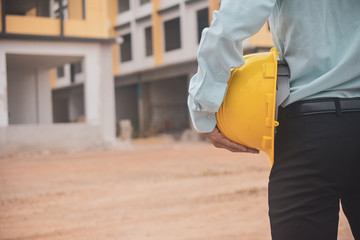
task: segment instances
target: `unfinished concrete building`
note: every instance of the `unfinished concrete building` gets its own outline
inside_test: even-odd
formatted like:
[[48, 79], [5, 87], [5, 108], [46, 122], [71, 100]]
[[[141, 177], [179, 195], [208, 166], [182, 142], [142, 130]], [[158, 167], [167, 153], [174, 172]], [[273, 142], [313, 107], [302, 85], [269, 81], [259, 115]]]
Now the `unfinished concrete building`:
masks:
[[[189, 81], [197, 70], [196, 54], [202, 30], [210, 24], [213, 9], [219, 8], [219, 0], [120, 0], [116, 2], [118, 11], [113, 23], [116, 34], [120, 38], [118, 62], [115, 67], [116, 120], [131, 119], [139, 136], [145, 136], [155, 133], [165, 132], [170, 133], [179, 133], [187, 128], [191, 128], [187, 108], [187, 90]], [[258, 34], [244, 43], [246, 53], [268, 50], [272, 44], [268, 28], [266, 24]]]
[[[5, 155], [15, 151], [25, 151], [45, 150], [54, 151], [67, 149], [79, 150], [108, 143], [115, 142], [115, 128], [112, 51], [111, 47], [115, 40], [110, 38], [107, 11], [109, 7], [107, 1], [97, 0], [76, 1], [46, 0], [1, 0], [0, 49], [0, 152]], [[61, 82], [61, 69], [64, 65], [69, 67], [63, 70], [63, 75], [69, 74], [70, 82]]]

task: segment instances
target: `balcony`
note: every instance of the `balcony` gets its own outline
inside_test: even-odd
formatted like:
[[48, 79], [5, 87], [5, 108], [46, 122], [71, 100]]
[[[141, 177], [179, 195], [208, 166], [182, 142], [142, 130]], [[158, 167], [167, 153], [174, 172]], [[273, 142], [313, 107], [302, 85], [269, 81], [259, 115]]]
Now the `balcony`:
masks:
[[0, 0], [0, 27], [1, 35], [27, 35], [36, 36], [82, 38], [109, 38], [109, 28], [107, 25], [108, 18], [107, 13], [108, 5], [107, 1], [97, 0], [87, 0], [85, 5], [85, 0]]

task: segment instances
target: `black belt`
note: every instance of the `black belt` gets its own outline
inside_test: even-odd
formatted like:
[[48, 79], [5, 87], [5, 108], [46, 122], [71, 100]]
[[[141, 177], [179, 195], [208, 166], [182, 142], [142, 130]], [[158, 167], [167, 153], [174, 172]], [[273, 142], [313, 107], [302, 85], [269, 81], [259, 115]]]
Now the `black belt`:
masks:
[[325, 99], [320, 99], [300, 101], [289, 105], [289, 106], [285, 107], [286, 114], [288, 117], [295, 116], [302, 116], [320, 114], [331, 113], [335, 113], [339, 114], [349, 112], [360, 112], [360, 98], [349, 98], [345, 99], [341, 98], [323, 98]]

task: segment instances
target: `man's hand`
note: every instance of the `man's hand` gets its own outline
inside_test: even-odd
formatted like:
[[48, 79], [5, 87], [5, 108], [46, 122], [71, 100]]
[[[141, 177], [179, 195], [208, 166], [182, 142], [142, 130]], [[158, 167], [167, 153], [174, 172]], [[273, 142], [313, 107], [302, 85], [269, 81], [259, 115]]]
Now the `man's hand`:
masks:
[[247, 147], [234, 142], [225, 137], [219, 130], [216, 126], [213, 131], [208, 133], [202, 133], [206, 138], [210, 140], [210, 141], [215, 147], [219, 148], [223, 148], [228, 150], [232, 152], [242, 152], [255, 153], [259, 153], [259, 150], [248, 148]]

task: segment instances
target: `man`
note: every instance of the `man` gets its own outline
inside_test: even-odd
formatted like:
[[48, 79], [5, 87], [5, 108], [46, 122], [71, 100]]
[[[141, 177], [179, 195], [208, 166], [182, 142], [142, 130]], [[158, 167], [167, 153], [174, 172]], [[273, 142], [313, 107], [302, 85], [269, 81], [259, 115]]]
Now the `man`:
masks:
[[203, 31], [198, 54], [198, 72], [190, 81], [188, 104], [195, 129], [206, 136], [215, 146], [235, 152], [257, 153], [257, 150], [232, 142], [221, 134], [217, 128], [216, 115], [225, 94], [231, 68], [243, 65], [242, 41], [257, 32], [268, 19], [275, 47], [280, 53], [279, 59], [287, 60], [291, 74], [289, 96], [279, 109], [279, 123], [275, 139], [275, 157], [269, 180], [269, 213], [273, 240], [337, 240], [339, 204], [340, 200], [356, 240], [360, 240], [360, 0], [327, 1], [321, 0], [222, 0], [220, 10], [215, 12], [211, 26]]

